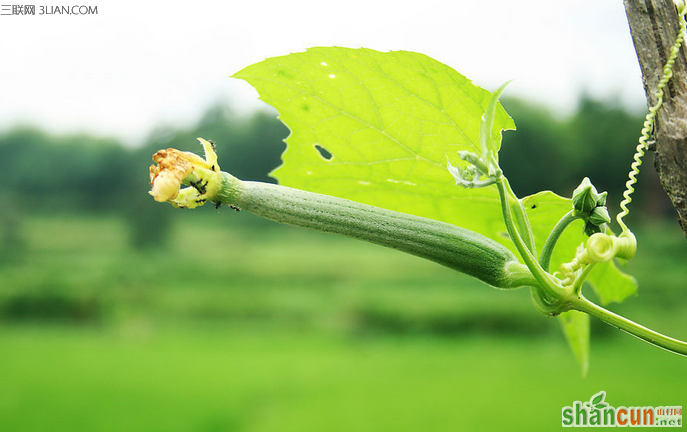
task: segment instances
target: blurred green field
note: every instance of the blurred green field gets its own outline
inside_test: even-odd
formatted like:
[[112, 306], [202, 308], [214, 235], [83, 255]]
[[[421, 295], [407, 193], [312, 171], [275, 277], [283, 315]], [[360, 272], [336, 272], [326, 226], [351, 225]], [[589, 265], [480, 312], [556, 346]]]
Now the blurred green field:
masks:
[[[587, 378], [582, 378], [555, 321], [535, 312], [526, 291], [498, 291], [432, 263], [394, 251], [342, 238], [258, 223], [248, 215], [223, 209], [218, 216], [214, 211], [186, 213], [175, 219], [166, 247], [132, 250], [125, 221], [114, 216], [31, 217], [17, 226], [22, 248], [1, 250], [0, 273], [0, 431], [336, 431], [551, 430], [559, 427], [561, 407], [605, 389], [611, 406], [686, 405], [687, 360], [648, 345], [601, 324], [593, 327], [591, 368]], [[640, 295], [612, 308], [670, 335], [687, 339], [686, 243], [676, 227], [657, 225], [639, 231], [640, 253], [627, 270], [640, 281]]]

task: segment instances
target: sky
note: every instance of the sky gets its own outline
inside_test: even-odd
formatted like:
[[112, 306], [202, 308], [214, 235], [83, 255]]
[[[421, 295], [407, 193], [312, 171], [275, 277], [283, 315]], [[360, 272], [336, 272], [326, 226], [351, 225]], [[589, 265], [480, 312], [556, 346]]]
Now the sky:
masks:
[[[247, 83], [228, 77], [236, 71], [269, 57], [302, 51], [311, 46], [365, 47], [380, 50], [408, 50], [424, 53], [456, 69], [482, 87], [493, 90], [508, 80], [515, 79], [505, 94], [544, 104], [562, 115], [572, 110], [582, 90], [604, 99], [617, 99], [631, 109], [645, 108], [641, 76], [621, 0], [516, 0], [390, 1], [352, 0], [329, 2], [307, 0], [275, 1], [117, 1], [47, 2], [35, 3], [37, 15], [0, 15], [0, 132], [20, 123], [35, 125], [57, 133], [84, 132], [117, 137], [132, 145], [140, 144], [155, 127], [192, 125], [210, 104], [220, 102], [230, 104], [239, 114], [266, 107]], [[97, 7], [97, 15], [39, 15], [41, 6], [76, 4]], [[24, 5], [35, 0], [20, 0]]]

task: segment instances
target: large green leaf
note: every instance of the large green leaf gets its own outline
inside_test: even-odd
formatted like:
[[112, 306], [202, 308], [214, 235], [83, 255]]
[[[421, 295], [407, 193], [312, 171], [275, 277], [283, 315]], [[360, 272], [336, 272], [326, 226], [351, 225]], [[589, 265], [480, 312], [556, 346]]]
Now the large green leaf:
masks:
[[[400, 51], [384, 53], [367, 49], [329, 48], [312, 48], [305, 52], [272, 58], [245, 68], [233, 76], [246, 80], [258, 90], [261, 99], [279, 110], [280, 118], [291, 130], [282, 164], [272, 175], [284, 185], [354, 200], [372, 205], [452, 223], [482, 234], [514, 249], [506, 233], [496, 188], [466, 189], [457, 186], [446, 168], [447, 160], [456, 165], [465, 165], [456, 155], [460, 149], [480, 153], [480, 121], [491, 95], [451, 68], [422, 54]], [[547, 192], [524, 200], [532, 219], [536, 243], [541, 247], [551, 228], [571, 207], [570, 201]], [[620, 300], [633, 291], [632, 281], [611, 264], [599, 265], [590, 278], [604, 301]], [[573, 230], [562, 239], [553, 260], [554, 269], [562, 262], [573, 258], [576, 246], [584, 240], [581, 231]], [[514, 129], [513, 121], [498, 104], [489, 147], [496, 152], [500, 147], [501, 130]]]
[[[246, 80], [257, 89], [262, 100], [277, 108], [281, 119], [291, 130], [282, 164], [273, 174], [283, 185], [345, 198], [377, 206], [457, 224], [507, 244], [496, 188], [466, 190], [458, 187], [446, 168], [448, 157], [454, 165], [464, 163], [456, 156], [459, 150], [479, 151], [480, 120], [491, 94], [474, 85], [466, 78], [449, 67], [422, 54], [402, 51], [383, 53], [367, 49], [313, 48], [305, 52], [269, 59], [240, 71], [234, 76]], [[492, 145], [494, 150], [499, 150], [501, 130], [515, 128], [512, 121], [499, 105], [494, 125]], [[318, 151], [318, 146], [332, 155], [329, 160]]]

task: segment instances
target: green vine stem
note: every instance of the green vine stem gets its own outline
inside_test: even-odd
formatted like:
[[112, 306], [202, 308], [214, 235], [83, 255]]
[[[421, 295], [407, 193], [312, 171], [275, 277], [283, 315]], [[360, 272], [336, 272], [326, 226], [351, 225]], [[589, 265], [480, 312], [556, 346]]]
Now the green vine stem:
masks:
[[624, 331], [649, 343], [675, 353], [687, 356], [687, 343], [667, 336], [652, 330], [603, 308], [588, 300], [584, 296], [580, 295], [573, 303], [573, 308], [591, 315], [612, 326]]

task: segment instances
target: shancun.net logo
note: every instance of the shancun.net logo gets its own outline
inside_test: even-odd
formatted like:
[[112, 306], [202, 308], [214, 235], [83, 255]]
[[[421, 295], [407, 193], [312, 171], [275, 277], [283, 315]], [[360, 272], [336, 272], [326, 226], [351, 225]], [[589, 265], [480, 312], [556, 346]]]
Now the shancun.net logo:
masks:
[[642, 407], [613, 407], [604, 401], [606, 395], [606, 391], [600, 391], [585, 402], [575, 401], [572, 406], [562, 407], [562, 426], [569, 427], [682, 427], [682, 406]]

